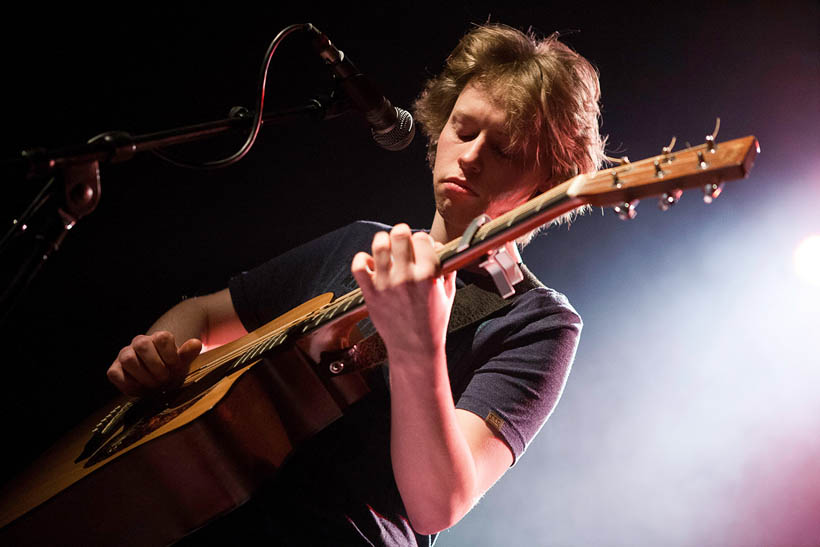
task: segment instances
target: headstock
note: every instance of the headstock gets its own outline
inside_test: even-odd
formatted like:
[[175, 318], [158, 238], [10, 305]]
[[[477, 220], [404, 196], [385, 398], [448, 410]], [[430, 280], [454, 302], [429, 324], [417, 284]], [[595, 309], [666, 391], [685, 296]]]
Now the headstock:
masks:
[[[632, 163], [625, 159], [620, 166], [600, 171], [592, 175], [578, 175], [554, 187], [524, 204], [488, 222], [477, 217], [461, 239], [449, 242], [437, 251], [444, 273], [460, 268], [496, 251], [501, 245], [578, 208], [588, 205], [604, 207], [612, 206], [622, 219], [635, 218], [635, 206], [640, 199], [658, 195], [661, 209], [666, 210], [674, 204], [686, 189], [700, 187], [704, 193], [704, 199], [708, 204], [719, 195], [724, 181], [747, 177], [759, 152], [759, 145], [754, 135], [719, 143], [714, 140], [719, 124], [712, 135], [707, 136], [704, 144], [676, 152], [671, 151], [675, 140], [663, 149], [662, 154]], [[504, 284], [508, 289], [512, 283], [508, 278]], [[507, 290], [498, 285], [502, 294]]]
[[591, 176], [582, 175], [572, 179], [566, 193], [592, 206], [613, 206], [621, 218], [634, 218], [634, 205], [641, 199], [654, 196], [660, 196], [660, 206], [664, 211], [677, 201], [684, 190], [697, 187], [704, 191], [704, 199], [708, 204], [719, 195], [725, 181], [746, 177], [751, 169], [760, 147], [754, 135], [719, 143], [709, 136], [704, 144], [676, 152], [671, 151], [671, 147], [665, 147], [662, 154], [632, 163], [626, 162], [619, 166], [601, 171]]

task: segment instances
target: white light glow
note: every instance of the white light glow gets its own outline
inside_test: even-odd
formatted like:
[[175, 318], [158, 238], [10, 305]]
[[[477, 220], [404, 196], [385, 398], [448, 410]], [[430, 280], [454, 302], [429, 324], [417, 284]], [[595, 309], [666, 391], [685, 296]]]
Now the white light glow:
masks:
[[798, 276], [805, 281], [816, 286], [820, 286], [820, 235], [810, 235], [802, 240], [797, 247], [794, 254], [794, 262], [795, 270]]

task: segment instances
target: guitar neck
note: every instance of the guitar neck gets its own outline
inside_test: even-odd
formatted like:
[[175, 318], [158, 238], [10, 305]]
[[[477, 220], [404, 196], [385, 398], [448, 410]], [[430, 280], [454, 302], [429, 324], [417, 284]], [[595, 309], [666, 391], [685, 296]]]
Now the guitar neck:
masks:
[[[717, 144], [709, 140], [706, 144], [675, 152], [670, 152], [589, 175], [577, 175], [482, 226], [464, 249], [459, 240], [451, 241], [437, 251], [442, 273], [448, 273], [471, 264], [498, 247], [583, 206], [614, 206], [633, 203], [643, 198], [681, 191], [693, 187], [717, 187], [725, 181], [747, 177], [759, 148], [755, 137], [749, 136]], [[247, 363], [276, 347], [299, 338], [331, 322], [361, 310], [365, 303], [361, 291], [356, 289], [294, 322], [265, 336], [244, 349], [235, 366]]]

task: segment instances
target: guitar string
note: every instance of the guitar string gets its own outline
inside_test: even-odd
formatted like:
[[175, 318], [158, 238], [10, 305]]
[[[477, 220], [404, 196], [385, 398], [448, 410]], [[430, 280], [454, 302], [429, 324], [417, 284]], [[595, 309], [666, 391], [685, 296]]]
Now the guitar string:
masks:
[[337, 308], [340, 303], [346, 302], [350, 298], [350, 293], [328, 305], [324, 306], [307, 314], [298, 320], [284, 325], [273, 331], [264, 335], [257, 339], [244, 344], [216, 360], [193, 371], [185, 379], [194, 381], [214, 369], [230, 361], [238, 358], [242, 359], [273, 341], [282, 336], [282, 340], [278, 343], [274, 343], [268, 350], [278, 346], [287, 338], [288, 331], [298, 324], [307, 324], [322, 312], [332, 311]]
[[[219, 367], [234, 359], [241, 359], [248, 355], [252, 355], [254, 351], [260, 350], [260, 354], [279, 346], [285, 341], [290, 330], [299, 325], [305, 325], [301, 334], [305, 334], [310, 330], [319, 326], [327, 319], [334, 319], [338, 317], [338, 311], [347, 312], [361, 295], [361, 289], [356, 289], [292, 322], [288, 323], [269, 333], [264, 334], [260, 338], [248, 342], [215, 360], [189, 372], [186, 376], [185, 382], [191, 383], [199, 379], [214, 369]], [[281, 341], [273, 344], [264, 350], [259, 349], [279, 337], [283, 337]], [[312, 321], [317, 324], [311, 326]]]

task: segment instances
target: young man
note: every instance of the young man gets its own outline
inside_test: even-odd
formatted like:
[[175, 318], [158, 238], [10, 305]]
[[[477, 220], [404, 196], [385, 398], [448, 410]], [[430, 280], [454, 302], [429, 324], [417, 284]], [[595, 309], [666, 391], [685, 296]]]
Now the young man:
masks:
[[[546, 420], [560, 397], [577, 345], [581, 321], [563, 296], [542, 286], [528, 290], [502, 311], [450, 337], [446, 333], [456, 285], [483, 281], [480, 273], [438, 276], [435, 246], [459, 237], [471, 220], [483, 212], [495, 218], [573, 174], [595, 170], [603, 156], [598, 127], [598, 76], [588, 62], [552, 37], [540, 41], [508, 27], [492, 25], [475, 28], [460, 41], [440, 75], [429, 82], [415, 105], [417, 119], [428, 136], [436, 209], [429, 233], [400, 224], [391, 229], [374, 223], [357, 223], [323, 237], [232, 279], [228, 290], [182, 302], [162, 316], [147, 332], [122, 349], [107, 375], [124, 393], [139, 395], [179, 381], [200, 349], [233, 340], [315, 295], [330, 291], [342, 295], [358, 285], [362, 289], [372, 323], [384, 342], [389, 360], [384, 386], [319, 435], [279, 473], [275, 481], [244, 512], [257, 512], [271, 538], [283, 544], [428, 545], [438, 532], [456, 523], [516, 460]], [[208, 538], [208, 527], [196, 539]], [[244, 526], [234, 518], [231, 527]]]

